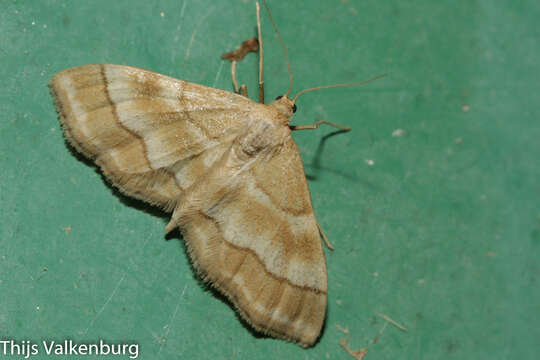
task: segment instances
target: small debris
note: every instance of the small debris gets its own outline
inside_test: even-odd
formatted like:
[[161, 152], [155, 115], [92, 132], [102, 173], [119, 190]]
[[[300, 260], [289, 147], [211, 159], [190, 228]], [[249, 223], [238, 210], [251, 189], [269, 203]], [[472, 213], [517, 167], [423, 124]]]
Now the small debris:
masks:
[[418, 282], [419, 285], [425, 285], [425, 280], [423, 279], [419, 279]]
[[160, 13], [161, 18], [162, 17], [166, 16], [165, 15], [163, 11], [161, 12]]
[[348, 328], [344, 328], [337, 324], [335, 325], [337, 329], [348, 335], [349, 335], [349, 330]]
[[64, 229], [65, 233], [66, 231], [66, 235], [70, 235], [69, 234], [72, 229], [72, 228], [73, 227], [69, 226], [65, 228]]
[[379, 273], [378, 272], [374, 272], [373, 275], [374, 277], [378, 277], [379, 275]]
[[47, 267], [43, 267], [42, 272], [42, 273], [37, 276], [36, 281], [37, 281], [45, 275], [46, 275], [46, 274], [48, 270], [48, 268]]
[[336, 300], [336, 302], [338, 305], [342, 305], [343, 301], [341, 300]]
[[367, 353], [366, 349], [364, 348], [363, 348], [359, 350], [351, 350], [348, 346], [346, 341], [343, 337], [340, 342], [341, 347], [348, 353], [357, 360], [362, 360], [363, 358]]
[[[353, 357], [358, 360], [361, 360], [367, 353], [366, 349], [362, 348], [361, 350], [355, 351], [350, 349], [347, 344], [347, 339], [346, 341], [343, 337], [340, 342], [341, 347], [348, 353]], [[348, 327], [346, 328], [341, 327], [340, 325], [336, 324], [336, 328], [340, 331], [342, 331], [346, 336], [347, 334], [347, 338], [350, 338], [350, 333]]]
[[373, 166], [374, 164], [374, 160], [368, 159], [367, 158], [366, 163], [368, 166]]
[[461, 144], [463, 141], [464, 140], [460, 137], [459, 137], [455, 139], [455, 144]]
[[397, 128], [399, 129], [395, 129], [392, 133], [392, 136], [395, 137], [400, 137], [404, 135], [405, 134], [405, 130], [404, 130], [400, 128]]
[[468, 112], [470, 109], [470, 105], [467, 104], [462, 106], [462, 111], [464, 112]]
[[377, 343], [379, 339], [382, 335], [388, 324], [388, 322], [385, 322], [383, 326], [377, 335], [373, 340], [373, 344], [375, 344]]
[[488, 251], [487, 254], [488, 257], [491, 258], [497, 255], [495, 254], [497, 253], [490, 251]]
[[402, 325], [393, 320], [386, 315], [384, 314], [380, 314], [378, 315], [384, 319], [384, 320], [397, 327], [401, 330], [403, 331], [407, 331], [407, 329]]

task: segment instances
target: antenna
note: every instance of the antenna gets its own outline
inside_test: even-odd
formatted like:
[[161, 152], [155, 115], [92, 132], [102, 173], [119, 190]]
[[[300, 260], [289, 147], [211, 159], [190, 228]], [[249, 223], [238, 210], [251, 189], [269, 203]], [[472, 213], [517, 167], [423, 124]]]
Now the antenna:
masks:
[[302, 90], [296, 95], [292, 101], [293, 105], [295, 103], [300, 96], [308, 92], [314, 91], [316, 90], [332, 88], [357, 86], [365, 84], [386, 76], [387, 74], [388, 73], [383, 73], [365, 81], [348, 83], [330, 85], [322, 86], [315, 87]]
[[266, 9], [270, 20], [276, 34], [280, 41], [288, 68], [289, 76], [289, 89], [285, 95], [283, 96], [288, 97], [292, 90], [293, 86], [293, 76], [291, 66], [288, 57], [286, 48], [284, 42], [282, 38], [272, 17], [271, 13], [267, 4], [266, 0], [262, 0], [264, 5]]
[[[284, 96], [289, 97], [293, 87], [293, 75], [285, 44], [272, 17], [271, 13], [266, 0], [262, 0], [273, 28], [281, 44], [288, 69], [289, 75], [289, 88], [287, 92]], [[342, 87], [349, 87], [363, 85], [386, 76], [388, 73], [383, 73], [365, 81], [348, 83], [328, 85], [315, 87], [302, 90], [295, 96], [292, 102], [294, 104], [300, 96], [308, 92], [323, 89]], [[260, 31], [260, 20], [259, 13], [257, 13], [258, 17], [258, 22], [259, 40], [261, 43], [260, 49], [261, 53], [260, 70], [260, 77], [259, 81], [260, 89], [260, 94], [264, 95], [262, 88], [263, 81], [262, 78], [262, 41]], [[257, 7], [257, 12], [259, 11], [258, 7], [258, 3], [256, 3]]]

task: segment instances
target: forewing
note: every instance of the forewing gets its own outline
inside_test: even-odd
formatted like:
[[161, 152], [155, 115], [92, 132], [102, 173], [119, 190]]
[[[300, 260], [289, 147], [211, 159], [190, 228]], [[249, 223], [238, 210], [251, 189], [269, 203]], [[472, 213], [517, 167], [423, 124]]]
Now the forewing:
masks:
[[202, 205], [197, 212], [193, 209], [181, 219], [181, 226], [193, 260], [199, 271], [234, 303], [242, 317], [256, 329], [270, 335], [299, 343], [305, 346], [312, 345], [319, 336], [326, 314], [327, 278], [325, 259], [302, 164], [295, 142], [290, 137], [284, 146], [269, 159], [264, 157], [260, 158], [229, 192], [223, 192], [219, 201]]
[[180, 194], [210, 167], [215, 160], [220, 158], [236, 135], [246, 124], [245, 119], [254, 103], [249, 99], [229, 92], [187, 82], [137, 68], [117, 65], [85, 65], [63, 71], [53, 77], [50, 84], [66, 138], [79, 151], [96, 162], [110, 181], [126, 194], [163, 207], [168, 210], [172, 209]]

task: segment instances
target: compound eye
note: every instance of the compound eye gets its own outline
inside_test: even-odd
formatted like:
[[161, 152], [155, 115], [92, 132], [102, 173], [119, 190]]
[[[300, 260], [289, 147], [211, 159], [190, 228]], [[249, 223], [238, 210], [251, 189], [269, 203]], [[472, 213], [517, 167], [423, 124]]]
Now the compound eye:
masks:
[[284, 96], [277, 96], [275, 100], [278, 100], [282, 98]]
[[296, 112], [297, 108], [296, 104], [293, 104], [292, 110], [294, 114]]

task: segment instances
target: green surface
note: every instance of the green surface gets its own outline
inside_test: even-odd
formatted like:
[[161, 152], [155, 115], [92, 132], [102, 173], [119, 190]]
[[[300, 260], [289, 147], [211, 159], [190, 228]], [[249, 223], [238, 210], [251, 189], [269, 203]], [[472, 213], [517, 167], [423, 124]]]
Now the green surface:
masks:
[[[390, 76], [364, 87], [321, 91], [300, 98], [294, 124], [306, 124], [323, 119], [352, 126], [354, 131], [320, 140], [334, 131], [329, 127], [294, 134], [303, 158], [318, 219], [337, 249], [327, 253], [329, 292], [327, 322], [321, 341], [308, 351], [283, 341], [255, 337], [240, 323], [232, 309], [201, 286], [191, 269], [180, 239], [164, 237], [165, 215], [121, 196], [107, 186], [96, 169], [67, 149], [47, 86], [48, 79], [61, 69], [89, 63], [129, 64], [201, 84], [231, 90], [229, 66], [219, 56], [255, 33], [254, 1], [56, 1], [0, 1], [0, 214], [0, 338], [21, 340], [70, 339], [89, 343], [101, 338], [109, 342], [130, 341], [140, 343], [141, 359], [205, 358], [210, 359], [350, 359], [338, 344], [343, 335], [335, 325], [350, 329], [351, 348], [368, 347], [368, 359], [536, 359], [540, 350], [540, 261], [540, 105], [540, 26], [540, 5], [535, 1], [308, 1], [268, 2], [288, 48], [295, 77], [295, 91], [311, 86], [365, 79], [386, 71]], [[288, 81], [283, 56], [267, 17], [263, 15], [267, 95], [270, 100], [286, 91]], [[239, 67], [240, 77], [256, 95], [257, 59], [252, 53]], [[388, 325], [375, 345], [372, 341], [383, 326], [381, 312], [408, 327], [407, 333]], [[405, 130], [404, 136], [391, 136], [397, 128]]]

